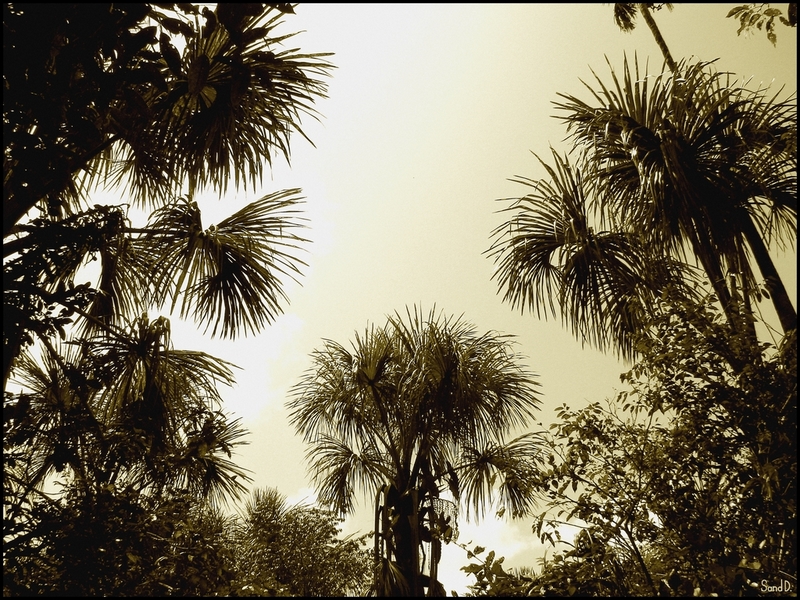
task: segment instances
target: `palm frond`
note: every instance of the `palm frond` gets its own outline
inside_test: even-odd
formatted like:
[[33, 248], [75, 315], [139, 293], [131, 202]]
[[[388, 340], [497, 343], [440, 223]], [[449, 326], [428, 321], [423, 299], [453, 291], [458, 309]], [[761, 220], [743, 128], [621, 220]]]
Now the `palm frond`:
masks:
[[302, 116], [318, 117], [314, 102], [326, 97], [327, 87], [323, 80], [334, 66], [325, 60], [326, 53], [306, 54], [295, 49], [275, 50], [296, 34], [276, 35], [274, 30], [281, 23], [282, 13], [270, 6], [256, 14], [245, 14], [231, 31], [214, 18], [215, 26], [195, 24], [194, 28], [202, 33], [188, 38], [182, 57], [177, 57], [175, 66], [163, 65], [163, 76], [168, 85], [161, 88], [151, 86], [141, 93], [141, 102], [152, 122], [149, 127], [126, 132], [124, 145], [116, 147], [117, 180], [132, 175], [129, 183], [133, 197], [145, 203], [152, 197], [163, 197], [156, 188], [174, 190], [175, 186], [187, 181], [190, 194], [210, 185], [224, 194], [229, 184], [254, 188], [261, 183], [266, 168], [277, 153], [290, 160], [290, 136], [296, 132], [303, 136]]
[[555, 167], [541, 161], [550, 176], [548, 180], [517, 180], [534, 190], [505, 209], [514, 215], [493, 232], [494, 242], [489, 251], [498, 266], [495, 275], [505, 300], [523, 311], [527, 308], [539, 318], [560, 315], [579, 340], [604, 350], [613, 349], [626, 359], [633, 356], [633, 335], [643, 330], [649, 321], [649, 307], [667, 285], [688, 289], [682, 283], [689, 274], [689, 269], [648, 250], [644, 239], [637, 233], [624, 230], [595, 231], [584, 181], [580, 171], [572, 167], [567, 158], [554, 153]]
[[392, 477], [387, 456], [379, 452], [377, 448], [368, 445], [355, 449], [330, 436], [321, 435], [307, 452], [307, 456], [310, 460], [312, 476], [316, 483], [319, 502], [329, 506], [341, 514], [349, 514], [354, 508], [353, 499], [354, 493], [358, 491], [370, 493], [383, 482]]
[[[185, 446], [174, 471], [169, 473], [174, 485], [188, 489], [196, 498], [208, 498], [212, 505], [227, 503], [229, 499], [238, 499], [246, 490], [245, 483], [252, 480], [247, 470], [238, 466], [230, 459], [234, 448], [247, 443], [241, 440], [249, 433], [241, 424], [241, 419], [229, 421], [222, 412], [200, 411], [196, 424], [186, 432]], [[223, 459], [222, 454], [228, 457]]]
[[212, 328], [211, 334], [234, 338], [237, 333], [256, 333], [282, 313], [281, 303], [288, 300], [283, 290], [282, 276], [296, 279], [305, 263], [295, 255], [301, 244], [308, 241], [294, 232], [304, 225], [295, 207], [301, 201], [299, 188], [268, 194], [215, 225], [204, 230], [199, 209], [195, 203], [185, 201], [170, 205], [155, 212], [148, 227], [149, 232], [144, 239], [151, 253], [158, 272], [154, 280], [155, 302], [162, 302], [171, 295], [173, 309], [182, 295], [180, 317], [191, 316], [198, 322]]
[[7, 427], [4, 439], [18, 456], [6, 466], [17, 481], [26, 485], [25, 494], [43, 485], [49, 475], [68, 469], [78, 479], [84, 478], [90, 466], [84, 463], [85, 454], [96, 447], [102, 435], [100, 426], [88, 406], [93, 387], [83, 373], [87, 370], [83, 356], [78, 347], [63, 343], [47, 347], [40, 361], [27, 349], [19, 358], [14, 380], [24, 388], [15, 404], [4, 404], [4, 410], [14, 411], [15, 417]]
[[493, 501], [495, 488], [499, 488], [501, 506], [509, 510], [514, 518], [528, 514], [535, 506], [534, 483], [538, 469], [542, 462], [543, 437], [541, 433], [527, 433], [508, 442], [490, 441], [482, 447], [465, 447], [455, 469], [459, 474], [462, 496], [467, 506], [467, 520], [472, 513], [478, 518]]
[[635, 29], [635, 21], [638, 10], [635, 3], [614, 3], [613, 6], [615, 24], [624, 32], [629, 32]]
[[140, 314], [147, 309], [152, 295], [150, 275], [154, 268], [150, 257], [142, 248], [136, 239], [121, 235], [100, 249], [99, 253], [101, 269], [95, 297], [86, 313], [89, 317], [82, 321], [81, 335], [92, 337], [99, 333], [102, 325], [117, 327], [124, 326], [124, 320], [127, 315]]
[[174, 350], [171, 346], [169, 321], [162, 317], [152, 322], [144, 315], [129, 328], [128, 337], [100, 337], [91, 343], [95, 371], [106, 386], [97, 399], [98, 410], [107, 422], [122, 414], [124, 408], [134, 403], [144, 403], [149, 420], [158, 414], [163, 420], [152, 421], [151, 425], [168, 436], [174, 435], [180, 422], [198, 407], [210, 406], [221, 401], [219, 384], [232, 385], [234, 381], [230, 363], [210, 356], [203, 352]]

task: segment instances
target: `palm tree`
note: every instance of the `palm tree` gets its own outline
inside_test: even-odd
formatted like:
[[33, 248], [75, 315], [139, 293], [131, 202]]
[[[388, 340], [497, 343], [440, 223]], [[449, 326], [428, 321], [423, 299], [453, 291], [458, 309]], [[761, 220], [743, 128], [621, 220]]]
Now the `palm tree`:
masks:
[[22, 355], [17, 378], [24, 389], [8, 407], [7, 452], [5, 499], [14, 517], [33, 490], [38, 489], [50, 475], [65, 475], [79, 493], [86, 495], [110, 488], [132, 490], [158, 498], [168, 490], [181, 489], [215, 504], [240, 495], [249, 476], [229, 459], [246, 432], [238, 420], [229, 420], [221, 410], [220, 385], [232, 385], [234, 381], [229, 364], [200, 352], [174, 350], [170, 344], [169, 321], [162, 317], [151, 322], [145, 314], [129, 327], [126, 335], [100, 336], [84, 346], [48, 347], [41, 364], [29, 351]]
[[[566, 94], [557, 105], [571, 134], [578, 157], [578, 168], [547, 169], [556, 184], [539, 186], [534, 194], [517, 201], [510, 209], [515, 215], [492, 234], [497, 239], [490, 250], [499, 263], [498, 280], [513, 304], [540, 310], [553, 285], [557, 285], [562, 314], [578, 336], [601, 346], [610, 339], [624, 355], [632, 349], [615, 324], [615, 307], [627, 298], [638, 297], [645, 306], [668, 285], [690, 291], [688, 257], [695, 256], [734, 328], [741, 322], [737, 314], [752, 315], [751, 299], [763, 289], [772, 300], [785, 333], [796, 328], [796, 313], [770, 256], [767, 244], [791, 244], [796, 234], [796, 105], [791, 98], [782, 101], [762, 90], [754, 92], [732, 85], [728, 76], [712, 71], [707, 63], [679, 65], [678, 74], [663, 73], [654, 77], [631, 68], [626, 59], [622, 79], [613, 70], [611, 87], [595, 75], [600, 91], [589, 88], [595, 100], [592, 104]], [[610, 232], [594, 238], [592, 249], [618, 236], [625, 238], [630, 255], [626, 262], [606, 257], [593, 263], [611, 271], [621, 286], [574, 279], [579, 273], [569, 261], [553, 264], [554, 238], [566, 239], [573, 222], [588, 233], [590, 223]], [[751, 265], [751, 255], [762, 275], [759, 282]], [[583, 205], [591, 209], [585, 220], [582, 211]]]
[[748, 255], [754, 258], [785, 333], [796, 328], [796, 314], [772, 260], [765, 240], [791, 244], [796, 234], [796, 102], [791, 97], [783, 101], [761, 89], [753, 92], [735, 85], [727, 75], [712, 71], [707, 63], [680, 64], [677, 74], [660, 73], [649, 90], [647, 73], [632, 72], [626, 62], [622, 83], [612, 71], [614, 87], [609, 90], [598, 79], [602, 92], [594, 94], [602, 109], [570, 96], [556, 106], [567, 113], [563, 118], [576, 146], [594, 145], [587, 153], [588, 178], [596, 185], [608, 214], [615, 215], [620, 226], [650, 232], [648, 242], [676, 254], [684, 242], [702, 265], [728, 315], [737, 291], [725, 289], [731, 273], [736, 276], [746, 299], [759, 288]]
[[[214, 9], [196, 5], [68, 4], [42, 8], [32, 4], [4, 4], [4, 145], [4, 421], [6, 434], [4, 491], [11, 518], [3, 521], [18, 545], [37, 542], [31, 498], [45, 499], [41, 485], [52, 473], [66, 473], [78, 493], [129, 491], [154, 499], [176, 487], [215, 502], [239, 495], [248, 476], [229, 459], [245, 430], [221, 412], [219, 386], [233, 383], [231, 365], [202, 353], [173, 349], [166, 317], [150, 319], [146, 313], [163, 308], [178, 310], [215, 334], [228, 337], [260, 331], [282, 311], [284, 277], [295, 277], [303, 263], [295, 253], [305, 240], [297, 235], [299, 189], [270, 193], [215, 225], [204, 225], [194, 197], [201, 189], [255, 188], [276, 155], [289, 159], [291, 135], [303, 134], [301, 116], [318, 117], [313, 104], [327, 93], [322, 79], [333, 67], [319, 54], [306, 54], [284, 46], [292, 36], [275, 33], [291, 5], [220, 4]], [[99, 186], [122, 188], [124, 205], [91, 207], [90, 196]], [[135, 227], [128, 218], [130, 205], [154, 210], [146, 227]], [[100, 259], [98, 282], [76, 285], [87, 263]], [[18, 395], [6, 390], [10, 379], [22, 386]]]
[[[538, 459], [538, 434], [526, 433], [506, 443], [505, 436], [514, 429], [525, 426], [538, 404], [534, 377], [520, 366], [507, 336], [491, 333], [480, 335], [466, 321], [416, 309], [404, 319], [396, 312], [384, 327], [370, 326], [362, 336], [356, 336], [352, 351], [331, 340], [313, 354], [313, 366], [297, 385], [290, 403], [291, 421], [310, 445], [308, 452], [320, 502], [343, 514], [351, 512], [356, 491], [375, 494], [376, 559], [380, 560], [376, 581], [378, 595], [414, 595], [443, 593], [436, 576], [441, 541], [450, 541], [456, 528], [457, 504], [463, 497], [469, 513], [482, 514], [492, 500], [495, 483], [499, 484], [500, 500], [514, 518], [527, 514], [533, 505], [533, 488]], [[446, 503], [439, 493], [448, 490], [453, 500]], [[431, 563], [425, 575], [425, 560]]]
[[[796, 312], [789, 299], [782, 282], [773, 264], [763, 237], [752, 224], [743, 223], [744, 231], [756, 261], [762, 273], [767, 296], [772, 298], [784, 333], [796, 328]], [[651, 9], [659, 10], [664, 7], [672, 11], [672, 4], [668, 3], [651, 4], [643, 3], [615, 3], [614, 8], [615, 21], [622, 31], [629, 32], [635, 28], [635, 17], [638, 12], [642, 15], [662, 53], [666, 64], [673, 74], [677, 74], [681, 69], [673, 58], [665, 41], [651, 13]], [[770, 166], [776, 168], [780, 178], [787, 175], [786, 168], [790, 176], [792, 161], [796, 166], [796, 142], [792, 150], [790, 139], [788, 162], [786, 156]], [[736, 294], [736, 290], [723, 289], [722, 278], [716, 273], [718, 284], [715, 285], [715, 290], [720, 300], [724, 305], [731, 301]], [[714, 270], [715, 266], [704, 264], [706, 270]], [[794, 152], [794, 162], [790, 155]], [[791, 103], [791, 98], [785, 101]]]
[[[303, 135], [301, 116], [318, 116], [313, 103], [326, 95], [326, 85], [319, 79], [333, 68], [320, 54], [304, 54], [295, 49], [281, 49], [294, 34], [276, 34], [285, 14], [293, 12], [291, 5], [221, 4], [214, 9], [185, 3], [171, 10], [163, 5], [74, 4], [47, 8], [14, 3], [4, 5], [4, 48], [8, 69], [4, 70], [4, 117], [7, 123], [4, 192], [3, 241], [35, 206], [52, 216], [78, 213], [95, 183], [125, 184], [131, 200], [153, 208], [172, 198], [188, 185], [189, 194], [208, 185], [224, 194], [229, 184], [257, 186], [276, 153], [289, 159], [291, 134]], [[173, 42], [184, 47], [180, 53]]]

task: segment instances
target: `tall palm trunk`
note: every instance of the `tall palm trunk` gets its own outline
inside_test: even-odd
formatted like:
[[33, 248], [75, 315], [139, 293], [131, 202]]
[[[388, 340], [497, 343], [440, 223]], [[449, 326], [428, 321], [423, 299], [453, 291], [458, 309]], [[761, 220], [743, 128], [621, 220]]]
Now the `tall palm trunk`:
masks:
[[797, 313], [795, 308], [792, 304], [786, 289], [763, 240], [748, 214], [744, 222], [744, 233], [764, 281], [765, 285], [777, 314], [784, 334], [797, 328]]
[[378, 596], [406, 596], [415, 597], [423, 595], [423, 587], [419, 561], [419, 550], [420, 544], [417, 494], [415, 490], [401, 494], [394, 485], [389, 484], [378, 493], [378, 510], [380, 514], [376, 514], [376, 526], [380, 524], [380, 529], [376, 531], [376, 560], [380, 560], [382, 556], [387, 560], [394, 558], [400, 578], [393, 575], [388, 578], [385, 572], [377, 572], [376, 589]]
[[423, 596], [423, 589], [420, 578], [419, 551], [418, 513], [415, 493], [406, 493], [401, 496], [398, 508], [399, 519], [394, 530], [397, 563], [403, 576], [408, 584], [408, 595], [414, 597]]
[[[765, 281], [765, 285], [777, 314], [784, 334], [797, 328], [797, 315], [796, 310], [792, 304], [785, 287], [766, 246], [761, 236], [754, 226], [751, 218], [748, 214], [743, 221], [745, 225], [744, 233], [760, 272]], [[647, 4], [641, 2], [638, 7], [654, 38], [670, 70], [673, 74], [677, 73], [678, 67], [655, 21]], [[722, 304], [724, 309], [730, 320], [732, 307], [731, 303], [735, 301], [719, 269], [710, 269], [704, 260], [703, 265]]]
[[654, 37], [671, 72], [675, 73], [677, 70], [677, 64], [673, 58], [665, 41], [649, 9], [647, 4], [641, 2], [638, 6], [643, 18], [645, 21]]

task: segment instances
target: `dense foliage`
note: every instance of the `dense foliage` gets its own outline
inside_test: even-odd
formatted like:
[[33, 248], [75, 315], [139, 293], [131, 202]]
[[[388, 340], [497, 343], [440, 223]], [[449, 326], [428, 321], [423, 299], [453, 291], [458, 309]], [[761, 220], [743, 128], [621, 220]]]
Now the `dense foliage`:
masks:
[[365, 539], [339, 538], [341, 520], [331, 512], [312, 506], [290, 505], [274, 490], [254, 490], [240, 515], [227, 516], [189, 493], [173, 494], [156, 498], [127, 490], [108, 488], [86, 497], [71, 489], [59, 501], [37, 502], [29, 518], [37, 520], [36, 545], [21, 537], [7, 543], [4, 576], [4, 595], [124, 596], [343, 596], [364, 593], [373, 583], [373, 558]]
[[[669, 590], [672, 594], [738, 595], [760, 589], [762, 580], [775, 585], [796, 571], [797, 383], [795, 335], [788, 336], [779, 349], [751, 346], [742, 335], [734, 336], [704, 308], [680, 306], [670, 309], [656, 325], [657, 335], [645, 343], [644, 358], [622, 378], [631, 384], [633, 391], [621, 393], [605, 407], [595, 403], [579, 411], [561, 409], [552, 444], [551, 467], [543, 473], [542, 483], [550, 499], [547, 512], [541, 515], [535, 527], [542, 539], [558, 543], [555, 533], [561, 520], [581, 526], [569, 550], [547, 565], [539, 581], [540, 589], [604, 595], [655, 594]], [[733, 353], [744, 366], [737, 372], [724, 355]]]
[[[650, 11], [670, 4], [614, 4], [614, 18], [623, 31], [630, 31], [638, 14], [646, 20], [669, 68], [654, 77], [625, 61], [621, 76], [612, 69], [610, 84], [597, 77], [590, 102], [567, 94], [556, 104], [574, 142], [573, 152], [543, 164], [547, 179], [517, 178], [530, 191], [507, 209], [513, 216], [494, 232], [499, 284], [509, 302], [540, 316], [559, 315], [579, 339], [637, 361], [621, 380], [631, 388], [612, 399], [574, 411], [564, 404], [552, 429], [548, 466], [539, 472], [539, 491], [547, 504], [533, 525], [534, 534], [557, 549], [536, 574], [507, 573], [494, 553], [463, 568], [477, 579], [471, 590], [477, 595], [687, 596], [698, 595], [755, 595], [796, 590], [797, 368], [796, 312], [769, 253], [796, 241], [796, 101], [762, 89], [748, 90], [704, 62], [674, 61]], [[774, 44], [774, 20], [781, 12], [766, 5], [747, 5], [731, 10], [745, 29], [764, 27]], [[776, 345], [757, 341], [756, 303], [768, 299], [773, 303], [783, 334]], [[796, 4], [791, 5], [787, 25], [796, 26]]]
[[224, 518], [215, 510], [198, 506], [196, 499], [188, 494], [176, 494], [156, 499], [130, 490], [116, 490], [111, 487], [84, 495], [72, 488], [57, 501], [44, 497], [34, 504], [26, 518], [37, 525], [19, 537], [12, 539], [4, 545], [4, 596], [32, 595], [87, 596], [153, 596], [176, 595], [197, 596], [228, 595], [232, 576], [232, 552], [225, 538]]
[[[604, 404], [594, 403], [580, 410], [560, 409], [551, 440], [547, 467], [541, 471], [540, 492], [547, 502], [534, 524], [534, 534], [557, 549], [533, 577], [523, 578], [477, 562], [464, 569], [477, 576], [473, 591], [480, 595], [582, 595], [605, 596], [650, 595], [752, 595], [794, 580], [797, 567], [796, 490], [797, 472], [797, 344], [793, 333], [777, 348], [767, 345], [752, 347], [746, 334], [734, 335], [709, 305], [699, 307], [678, 302], [666, 305], [652, 337], [642, 339], [642, 359], [621, 378], [632, 386]], [[729, 366], [731, 354], [744, 365], [739, 371]]]
[[[214, 7], [186, 4], [32, 4], [4, 3], [4, 287], [3, 292], [4, 428], [4, 591], [10, 594], [142, 595], [226, 593], [226, 549], [219, 545], [220, 528], [205, 521], [200, 506], [216, 506], [242, 493], [248, 475], [231, 460], [246, 431], [221, 410], [221, 387], [233, 384], [232, 365], [201, 352], [174, 349], [168, 319], [150, 313], [177, 310], [217, 336], [258, 333], [281, 312], [283, 277], [297, 275], [303, 262], [297, 257], [300, 189], [269, 193], [215, 225], [203, 224], [195, 194], [203, 189], [223, 193], [230, 184], [255, 190], [275, 156], [289, 157], [289, 137], [302, 132], [301, 115], [315, 116], [314, 101], [325, 96], [324, 78], [332, 67], [321, 57], [282, 47], [291, 36], [276, 32], [293, 7], [285, 4], [221, 4]], [[144, 226], [134, 224], [135, 208], [153, 211]], [[105, 203], [119, 194], [117, 203], [99, 204], [93, 200], [103, 190]]]
[[301, 504], [289, 506], [276, 489], [257, 489], [251, 495], [241, 515], [234, 520], [230, 537], [231, 551], [235, 559], [235, 578], [231, 585], [234, 596], [266, 596], [278, 595], [306, 597], [364, 595], [373, 583], [373, 554], [366, 546], [366, 537], [339, 539], [341, 519], [331, 511]]

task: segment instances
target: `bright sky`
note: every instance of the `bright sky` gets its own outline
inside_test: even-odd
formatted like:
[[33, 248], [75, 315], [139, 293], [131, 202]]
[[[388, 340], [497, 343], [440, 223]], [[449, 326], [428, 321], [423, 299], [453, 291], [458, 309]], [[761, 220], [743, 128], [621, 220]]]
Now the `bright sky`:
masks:
[[[590, 81], [592, 68], [608, 82], [605, 54], [615, 67], [621, 67], [624, 52], [659, 71], [662, 58], [643, 20], [631, 35], [618, 31], [609, 4], [301, 4], [286, 21], [286, 31], [304, 31], [290, 43], [306, 52], [335, 52], [328, 99], [318, 103], [323, 122], [305, 121], [306, 131], [316, 148], [296, 136], [291, 169], [277, 162], [272, 180], [255, 193], [201, 203], [205, 225], [216, 222], [263, 194], [291, 187], [303, 187], [310, 243], [301, 283], [286, 286], [290, 302], [283, 316], [259, 336], [231, 341], [205, 339], [172, 319], [175, 348], [200, 349], [239, 365], [236, 388], [223, 391], [228, 411], [242, 417], [252, 434], [238, 457], [239, 464], [253, 471], [254, 487], [275, 486], [292, 501], [314, 498], [304, 460], [305, 446], [290, 426], [284, 406], [290, 390], [310, 364], [309, 355], [325, 337], [346, 344], [371, 321], [383, 325], [386, 315], [415, 304], [463, 316], [483, 331], [494, 330], [515, 335], [530, 369], [539, 375], [544, 406], [540, 418], [545, 426], [554, 420], [553, 410], [565, 402], [574, 407], [612, 396], [626, 367], [613, 358], [582, 347], [558, 321], [542, 322], [501, 302], [487, 255], [492, 228], [503, 222], [496, 199], [524, 195], [524, 188], [508, 180], [515, 176], [541, 177], [545, 175], [530, 151], [547, 157], [550, 145], [565, 151], [563, 126], [551, 116], [558, 91], [589, 98], [579, 79]], [[718, 67], [757, 82], [783, 84], [796, 91], [796, 32], [779, 24], [777, 49], [764, 36], [736, 37], [738, 22], [724, 18], [732, 4], [677, 4], [672, 13], [662, 10], [654, 15], [675, 58], [720, 59]], [[537, 567], [542, 548], [531, 533], [531, 518], [514, 524], [489, 515], [479, 526], [460, 523], [460, 541], [477, 543], [506, 557], [506, 565]], [[458, 569], [469, 562], [463, 549], [445, 546], [440, 571], [446, 589], [465, 593], [468, 580]], [[364, 498], [358, 514], [346, 523], [346, 532], [371, 530], [371, 499]], [[781, 263], [796, 306], [795, 250]]]

